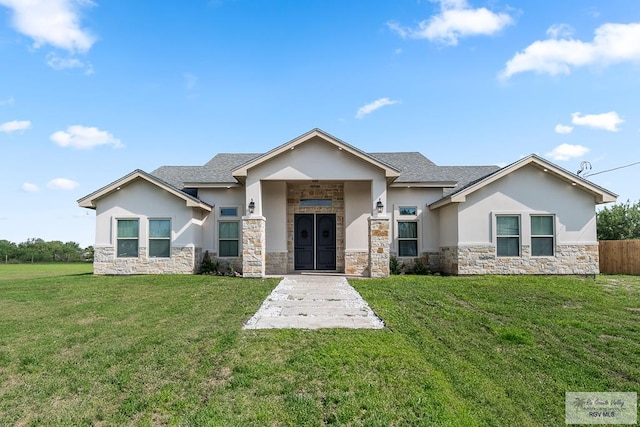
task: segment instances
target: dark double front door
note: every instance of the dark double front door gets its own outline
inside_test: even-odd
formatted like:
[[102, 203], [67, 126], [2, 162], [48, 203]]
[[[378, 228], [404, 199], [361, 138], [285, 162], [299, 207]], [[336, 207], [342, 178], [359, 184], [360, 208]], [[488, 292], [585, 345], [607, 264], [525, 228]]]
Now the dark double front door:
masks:
[[294, 214], [294, 266], [296, 270], [336, 270], [336, 214]]

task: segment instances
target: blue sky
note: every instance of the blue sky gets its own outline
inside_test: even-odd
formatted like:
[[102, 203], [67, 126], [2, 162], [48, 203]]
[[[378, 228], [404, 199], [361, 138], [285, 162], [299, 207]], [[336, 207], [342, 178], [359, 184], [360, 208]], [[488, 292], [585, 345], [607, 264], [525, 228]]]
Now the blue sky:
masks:
[[20, 243], [31, 237], [77, 242], [86, 247], [94, 242], [95, 212], [77, 207], [76, 200], [138, 168], [149, 172], [162, 165], [202, 165], [218, 152], [264, 152], [316, 127], [366, 151], [420, 151], [439, 165], [507, 164], [534, 152], [569, 170], [577, 171], [583, 161], [589, 162], [592, 181], [620, 195], [619, 202], [639, 200], [640, 164], [605, 172], [640, 161], [640, 0], [439, 0], [343, 0], [204, 0], [200, 1], [0, 0], [0, 238]]

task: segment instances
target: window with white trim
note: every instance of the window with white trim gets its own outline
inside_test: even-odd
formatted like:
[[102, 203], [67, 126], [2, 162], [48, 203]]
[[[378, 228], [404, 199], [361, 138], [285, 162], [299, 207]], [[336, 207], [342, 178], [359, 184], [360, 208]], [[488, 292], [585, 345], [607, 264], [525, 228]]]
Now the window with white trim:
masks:
[[148, 257], [170, 257], [171, 251], [171, 221], [168, 219], [149, 219], [149, 248]]
[[418, 231], [417, 206], [398, 206], [397, 211], [398, 219], [397, 226], [398, 257], [416, 257], [418, 254]]
[[554, 215], [531, 215], [531, 256], [554, 256], [555, 243], [554, 224]]
[[398, 257], [413, 257], [417, 256], [418, 250], [418, 244], [417, 221], [398, 221]]
[[138, 257], [139, 239], [139, 219], [117, 219], [117, 257]]
[[497, 256], [502, 257], [515, 257], [520, 256], [520, 242], [521, 240], [520, 215], [496, 215], [496, 246]]
[[221, 220], [218, 223], [218, 257], [235, 257], [239, 256], [240, 228], [240, 222], [237, 220], [232, 220], [238, 218], [238, 207], [220, 207], [220, 216]]

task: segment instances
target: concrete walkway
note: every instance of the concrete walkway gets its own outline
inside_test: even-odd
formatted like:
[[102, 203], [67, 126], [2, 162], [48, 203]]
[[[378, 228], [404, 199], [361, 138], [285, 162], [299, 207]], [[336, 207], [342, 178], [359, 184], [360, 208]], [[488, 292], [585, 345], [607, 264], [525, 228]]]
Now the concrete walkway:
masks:
[[244, 324], [244, 329], [276, 329], [295, 328], [300, 329], [345, 328], [380, 329], [384, 327], [384, 323], [372, 310], [356, 290], [349, 285], [345, 277], [337, 276], [297, 275], [284, 277], [262, 304], [258, 311]]

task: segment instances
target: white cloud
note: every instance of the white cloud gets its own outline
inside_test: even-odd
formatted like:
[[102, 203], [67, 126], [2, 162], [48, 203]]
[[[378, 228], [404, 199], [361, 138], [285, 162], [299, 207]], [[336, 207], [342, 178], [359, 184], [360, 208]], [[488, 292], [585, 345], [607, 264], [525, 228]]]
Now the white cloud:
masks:
[[[613, 64], [623, 62], [640, 62], [640, 23], [620, 24], [607, 23], [597, 28], [593, 39], [590, 43], [566, 37], [558, 39], [554, 38], [534, 42], [509, 60], [500, 74], [500, 78], [507, 79], [516, 74], [529, 71], [553, 75], [564, 74], [569, 75], [572, 68], [593, 65], [604, 67]], [[562, 36], [559, 31], [552, 31], [553, 35]]]
[[77, 58], [72, 57], [66, 58], [61, 57], [54, 53], [49, 53], [47, 56], [47, 65], [52, 68], [56, 70], [73, 69], [75, 68], [84, 69], [87, 76], [94, 73], [93, 67], [90, 63], [86, 63], [82, 61]]
[[95, 41], [95, 37], [80, 26], [79, 6], [91, 6], [95, 4], [89, 0], [0, 0], [0, 4], [12, 10], [12, 25], [19, 32], [33, 39], [36, 49], [46, 44], [72, 52], [87, 52]]
[[566, 24], [555, 24], [548, 28], [546, 32], [549, 37], [554, 39], [561, 38], [567, 38], [572, 36], [575, 30], [570, 25]]
[[454, 46], [458, 44], [458, 40], [464, 37], [482, 35], [491, 35], [497, 33], [507, 26], [513, 23], [513, 19], [507, 13], [496, 13], [484, 8], [471, 8], [466, 0], [431, 0], [440, 4], [441, 12], [427, 20], [420, 22], [416, 28], [406, 28], [395, 22], [390, 22], [386, 25], [401, 37], [408, 38], [426, 39]]
[[28, 129], [31, 125], [31, 122], [27, 120], [23, 121], [14, 120], [0, 124], [0, 132], [10, 133], [11, 132]]
[[9, 98], [2, 100], [0, 100], [0, 105], [10, 105], [14, 103], [15, 101], [14, 97], [9, 97]]
[[36, 185], [32, 183], [26, 182], [24, 182], [21, 187], [23, 191], [30, 192], [35, 192], [39, 191], [39, 187]]
[[618, 126], [624, 122], [615, 111], [611, 111], [611, 112], [599, 114], [590, 114], [582, 115], [578, 112], [572, 114], [572, 123], [575, 125], [585, 126], [597, 129], [608, 130], [606, 131], [616, 132], [619, 130]]
[[554, 129], [556, 133], [563, 134], [569, 134], [572, 132], [574, 128], [571, 126], [567, 125], [557, 124]]
[[112, 145], [114, 149], [123, 147], [121, 141], [108, 132], [100, 130], [95, 127], [88, 127], [80, 125], [74, 125], [68, 127], [67, 131], [58, 131], [52, 134], [50, 138], [53, 142], [62, 147], [72, 147], [78, 149], [90, 149], [100, 145]]
[[554, 160], [561, 161], [565, 161], [574, 158], [580, 157], [589, 152], [589, 148], [579, 145], [561, 144], [553, 149], [553, 150], [545, 155], [549, 157]]
[[398, 101], [389, 99], [385, 97], [386, 98], [381, 98], [363, 106], [359, 108], [357, 112], [355, 118], [360, 119], [376, 110], [381, 108], [385, 106], [397, 104], [400, 102]]
[[57, 178], [52, 180], [47, 183], [47, 188], [54, 190], [72, 190], [79, 186], [79, 183], [69, 179], [65, 178]]

